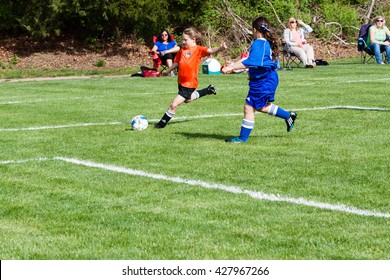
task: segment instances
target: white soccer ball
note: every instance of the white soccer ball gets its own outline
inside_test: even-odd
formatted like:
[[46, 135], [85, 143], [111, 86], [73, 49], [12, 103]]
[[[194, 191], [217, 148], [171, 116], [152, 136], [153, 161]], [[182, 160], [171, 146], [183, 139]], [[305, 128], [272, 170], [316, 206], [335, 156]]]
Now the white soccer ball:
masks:
[[148, 126], [148, 121], [146, 117], [142, 115], [137, 115], [132, 119], [131, 124], [133, 130], [145, 130]]

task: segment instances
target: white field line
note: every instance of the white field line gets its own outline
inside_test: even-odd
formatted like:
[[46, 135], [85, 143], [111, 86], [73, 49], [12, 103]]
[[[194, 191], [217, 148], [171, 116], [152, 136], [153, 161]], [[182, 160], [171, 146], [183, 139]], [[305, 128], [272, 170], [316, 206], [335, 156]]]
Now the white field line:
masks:
[[[215, 189], [236, 194], [244, 194], [258, 200], [262, 200], [278, 202], [285, 202], [300, 205], [332, 211], [337, 211], [362, 216], [368, 216], [384, 218], [390, 218], [390, 213], [385, 213], [377, 211], [372, 211], [360, 209], [354, 207], [341, 204], [334, 204], [311, 201], [304, 198], [303, 197], [297, 198], [290, 197], [277, 194], [269, 194], [261, 192], [241, 189], [240, 187], [234, 186], [230, 186], [214, 183], [209, 183], [204, 181], [185, 179], [178, 177], [170, 177], [160, 174], [149, 173], [141, 170], [137, 170], [118, 166], [92, 162], [73, 158], [59, 157], [55, 157], [51, 159], [78, 165], [106, 170], [119, 173], [150, 178], [154, 179], [167, 181], [201, 187], [208, 189]], [[0, 161], [0, 165], [23, 163], [34, 161], [41, 161], [50, 160], [50, 158], [29, 158], [31, 159]]]
[[90, 75], [88, 76], [72, 76], [52, 77], [44, 77], [30, 78], [10, 79], [0, 79], [0, 82], [16, 83], [19, 82], [30, 82], [49, 81], [66, 80], [85, 79], [107, 78], [118, 78], [131, 77], [131, 75], [122, 75], [108, 76], [94, 75]]
[[[19, 128], [0, 128], [0, 132], [5, 132], [28, 131], [46, 130], [53, 129], [58, 129], [78, 127], [100, 126], [111, 125], [115, 125], [124, 124], [127, 122], [109, 122], [107, 123], [85, 123], [64, 125], [46, 126], [31, 127]], [[292, 111], [314, 111], [319, 110], [342, 109], [365, 110], [370, 111], [390, 111], [390, 108], [363, 107], [355, 106], [340, 106], [337, 105], [333, 106], [319, 107], [307, 108], [303, 108], [289, 109]], [[230, 113], [228, 114], [216, 114], [206, 115], [192, 116], [176, 117], [171, 120], [184, 120], [199, 119], [208, 118], [223, 117], [242, 116], [243, 113]], [[150, 119], [149, 122], [154, 123], [160, 120], [158, 119]]]
[[99, 126], [114, 125], [123, 124], [123, 122], [110, 122], [108, 123], [91, 123], [71, 124], [67, 125], [47, 126], [35, 127], [15, 128], [6, 128], [0, 129], [0, 132], [4, 132], [23, 131], [32, 131], [41, 130], [60, 129], [65, 128], [80, 127]]
[[[45, 98], [31, 99], [24, 101], [25, 100], [7, 101], [0, 101], [0, 105], [7, 105], [24, 104], [39, 103], [57, 101], [79, 100], [84, 100], [101, 99], [105, 98], [122, 97], [132, 97], [131, 93], [127, 93], [125, 94], [105, 95], [85, 96], [86, 97], [78, 96], [66, 98]], [[142, 95], [155, 95], [172, 94], [172, 92], [144, 92], [142, 93], [138, 93], [137, 96]]]
[[211, 183], [198, 180], [191, 180], [178, 177], [169, 177], [164, 175], [145, 172], [141, 170], [136, 170], [123, 167], [98, 163], [71, 158], [55, 157], [54, 159], [70, 163], [89, 167], [98, 168], [110, 171], [155, 179], [168, 181], [185, 184], [193, 186], [198, 186], [209, 189], [216, 189], [236, 194], [245, 194], [255, 199], [279, 202], [285, 202], [333, 211], [338, 211], [363, 216], [371, 216], [385, 218], [390, 218], [390, 213], [383, 213], [381, 212], [364, 210], [340, 204], [333, 204], [311, 201], [304, 198], [296, 198], [284, 196], [277, 194], [269, 194], [248, 190], [244, 190], [236, 186], [229, 186], [221, 184]]
[[13, 164], [23, 163], [35, 161], [46, 161], [50, 159], [48, 158], [44, 158], [45, 157], [41, 158], [34, 158], [19, 160], [14, 160], [0, 161], [0, 165], [4, 165]]

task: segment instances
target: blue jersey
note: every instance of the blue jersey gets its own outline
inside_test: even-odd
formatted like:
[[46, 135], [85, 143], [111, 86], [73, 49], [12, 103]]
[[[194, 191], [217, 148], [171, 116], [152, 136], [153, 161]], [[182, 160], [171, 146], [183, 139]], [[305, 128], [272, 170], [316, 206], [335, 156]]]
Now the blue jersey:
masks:
[[155, 46], [157, 46], [157, 51], [162, 52], [160, 51], [165, 51], [171, 49], [176, 46], [176, 42], [173, 40], [171, 41], [166, 44], [163, 43], [159, 41], [156, 41]]
[[[249, 86], [250, 88], [248, 93], [247, 102], [250, 105], [258, 109], [265, 106], [269, 102], [274, 101], [274, 97], [278, 84], [277, 63], [272, 60], [272, 52], [270, 43], [265, 38], [255, 39], [250, 48], [249, 57], [242, 62], [248, 69], [249, 81], [250, 79]], [[256, 102], [252, 103], [253, 100], [257, 100]]]

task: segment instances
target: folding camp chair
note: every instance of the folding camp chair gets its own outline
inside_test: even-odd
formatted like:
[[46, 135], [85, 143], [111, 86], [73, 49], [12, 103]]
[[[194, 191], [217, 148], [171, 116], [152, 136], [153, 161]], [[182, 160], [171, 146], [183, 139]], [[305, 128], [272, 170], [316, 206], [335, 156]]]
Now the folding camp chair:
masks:
[[[159, 55], [155, 53], [150, 51], [150, 55], [152, 56], [153, 66], [154, 69], [158, 70], [160, 67], [161, 66], [163, 70], [167, 69], [167, 64], [166, 66], [160, 58]], [[158, 37], [157, 36], [153, 36], [153, 44], [155, 44], [157, 40]], [[172, 34], [171, 36], [171, 40], [175, 39], [174, 38]]]
[[[369, 35], [369, 28], [373, 25], [371, 24], [364, 24], [360, 29], [359, 33], [358, 42], [358, 51], [360, 52], [361, 56], [361, 63], [366, 64], [364, 63], [374, 62], [376, 61], [374, 52], [369, 48], [366, 42]], [[383, 50], [382, 55], [383, 61], [387, 61], [386, 56], [386, 54]]]
[[283, 48], [282, 57], [282, 68], [292, 69], [291, 68], [293, 67], [291, 66], [300, 67], [301, 63], [302, 63], [298, 57], [292, 52], [287, 48], [287, 45], [285, 40], [283, 38], [282, 43], [282, 50]]

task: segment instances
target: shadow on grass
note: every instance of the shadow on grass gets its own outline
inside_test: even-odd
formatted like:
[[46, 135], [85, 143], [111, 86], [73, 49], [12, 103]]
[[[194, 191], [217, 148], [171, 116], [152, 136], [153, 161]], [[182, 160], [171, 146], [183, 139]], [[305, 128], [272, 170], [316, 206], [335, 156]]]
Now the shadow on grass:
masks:
[[[178, 132], [175, 134], [179, 134], [185, 137], [196, 139], [194, 138], [203, 139], [208, 139], [225, 140], [233, 138], [238, 136], [239, 132], [238, 131], [237, 135], [224, 135], [212, 133], [198, 133], [182, 132]], [[250, 136], [249, 140], [253, 139], [268, 138], [281, 138], [284, 136], [280, 135], [273, 134], [271, 135], [262, 135]]]

